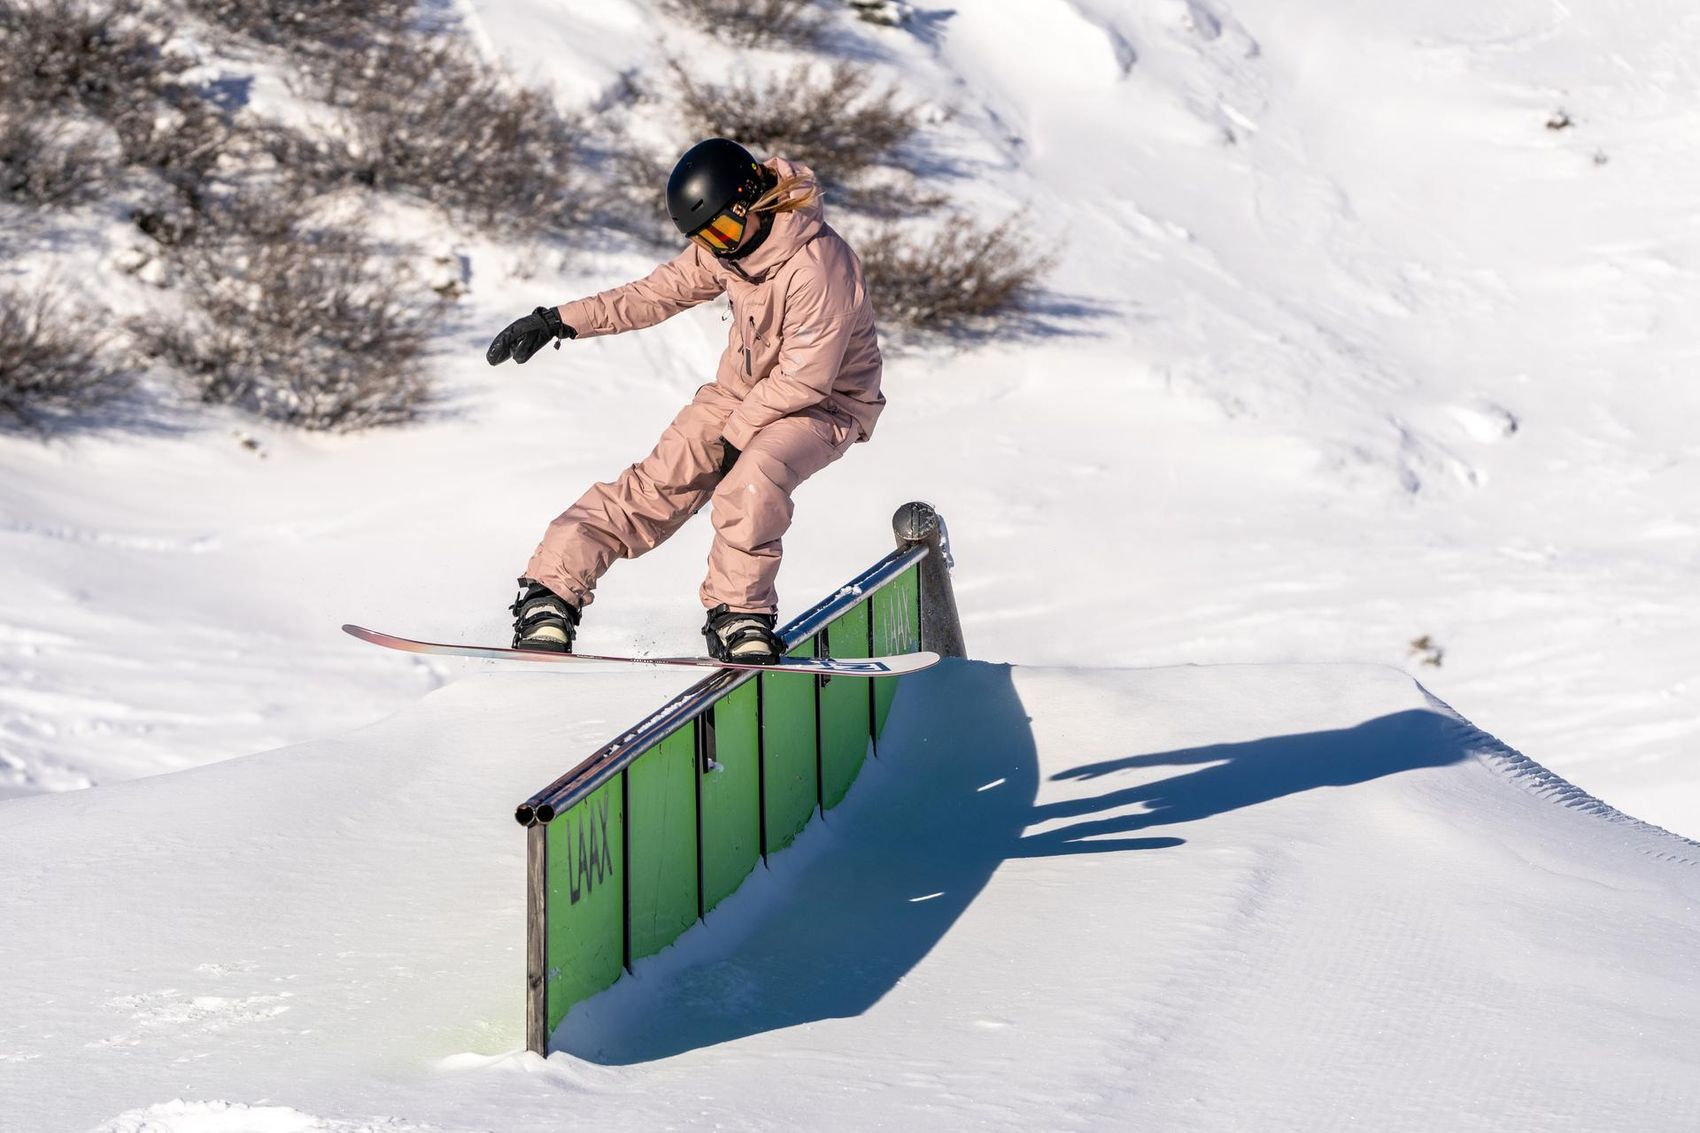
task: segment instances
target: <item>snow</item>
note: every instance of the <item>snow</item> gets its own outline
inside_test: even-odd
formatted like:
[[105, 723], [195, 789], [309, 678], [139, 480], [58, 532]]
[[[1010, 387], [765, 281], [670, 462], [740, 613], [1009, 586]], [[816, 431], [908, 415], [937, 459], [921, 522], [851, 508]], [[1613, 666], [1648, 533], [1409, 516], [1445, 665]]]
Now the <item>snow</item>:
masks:
[[[983, 0], [915, 14], [912, 33], [842, 19], [843, 39], [927, 109], [925, 162], [950, 194], [990, 221], [1022, 209], [1059, 261], [1037, 328], [964, 346], [891, 339], [879, 435], [801, 490], [781, 588], [789, 617], [884, 552], [893, 508], [924, 497], [950, 522], [970, 664], [927, 675], [900, 698], [894, 742], [845, 805], [676, 949], [568, 1021], [567, 1052], [542, 1062], [519, 1049], [524, 849], [511, 806], [690, 682], [667, 674], [533, 674], [370, 649], [336, 631], [348, 619], [435, 641], [505, 641], [510, 587], [545, 523], [584, 487], [640, 456], [714, 363], [721, 308], [491, 371], [482, 347], [515, 313], [641, 275], [654, 261], [639, 248], [502, 246], [437, 223], [414, 231], [431, 256], [467, 263], [469, 292], [432, 346], [444, 410], [415, 429], [310, 438], [212, 412], [179, 413], [150, 430], [0, 448], [0, 1130], [368, 1130], [702, 1126], [852, 1128], [1694, 1128], [1694, 846], [1620, 816], [1700, 836], [1700, 451], [1692, 312], [1700, 302], [1700, 237], [1688, 189], [1700, 174], [1700, 14], [1678, 0], [1389, 4], [1220, 0]], [[663, 51], [713, 69], [739, 61], [634, 0], [560, 8], [533, 0], [458, 2], [486, 51], [582, 108], [630, 73], [662, 75]], [[695, 652], [708, 524], [701, 516], [666, 547], [610, 573], [584, 623], [585, 650]], [[57, 228], [10, 227], [6, 276], [58, 279], [129, 312], [156, 289], [118, 270], [132, 243], [120, 213], [96, 208]], [[307, 113], [262, 61], [210, 60], [280, 114]], [[1564, 781], [1435, 709], [1408, 675]], [[1092, 852], [1059, 832], [1084, 822], [1124, 849]]]
[[268, 1106], [254, 1107], [223, 1102], [187, 1102], [176, 1100], [123, 1114], [97, 1127], [94, 1133], [408, 1133], [423, 1132], [424, 1127], [388, 1119], [366, 1122], [349, 1122], [316, 1118], [287, 1107]]
[[902, 686], [884, 744], [849, 798], [674, 947], [567, 1017], [550, 1060], [522, 1054], [523, 832], [508, 816], [515, 799], [659, 694], [656, 681], [619, 674], [576, 677], [569, 703], [550, 674], [507, 673], [456, 682], [393, 718], [350, 735], [112, 786], [13, 801], [0, 810], [7, 932], [0, 945], [0, 1128], [25, 1130], [540, 1129], [570, 1120], [592, 1128], [1032, 1128], [1307, 1129], [1351, 1120], [1372, 1128], [1691, 1128], [1700, 1111], [1694, 1016], [1700, 1009], [1700, 846], [1618, 814], [1467, 725], [1395, 669], [1363, 666], [1192, 666], [1143, 670], [1039, 669], [950, 660]]
[[[1689, 326], [1700, 250], [1686, 195], [1697, 97], [1691, 10], [1667, 1], [1624, 15], [1597, 4], [1287, 5], [1052, 3], [1034, 20], [1025, 6], [989, 1], [916, 18], [920, 36], [845, 19], [844, 32], [929, 111], [927, 159], [952, 194], [992, 220], [1022, 206], [1060, 254], [1043, 334], [997, 337], [970, 349], [888, 342], [890, 407], [876, 441], [803, 490], [783, 588], [792, 612], [838, 583], [881, 542], [890, 509], [914, 495], [931, 499], [956, 528], [964, 563], [957, 587], [978, 656], [1031, 663], [1141, 664], [1340, 660], [1402, 664], [1491, 728], [1627, 810], [1676, 829], [1700, 832], [1699, 614], [1690, 598], [1700, 541]], [[423, 636], [499, 641], [507, 592], [545, 522], [584, 487], [638, 457], [710, 367], [722, 334], [712, 306], [637, 336], [576, 344], [521, 369], [484, 367], [481, 346], [516, 311], [641, 275], [653, 262], [640, 250], [510, 248], [428, 223], [412, 230], [434, 255], [469, 264], [469, 294], [435, 346], [445, 412], [419, 429], [350, 439], [302, 438], [215, 414], [185, 415], [160, 432], [54, 443], [0, 439], [1, 794], [113, 782], [335, 732], [392, 711], [461, 670], [360, 653], [333, 633], [349, 617]], [[713, 68], [735, 58], [630, 0], [564, 22], [533, 4], [464, 4], [473, 34], [523, 76], [551, 79], [573, 107], [630, 71], [659, 74], [662, 47]], [[708, 536], [700, 521], [662, 551], [613, 573], [584, 631], [604, 651], [694, 649], [694, 592]], [[12, 271], [86, 282], [121, 309], [149, 289], [105, 266], [131, 242], [117, 217], [90, 217], [63, 233], [24, 233]], [[288, 88], [252, 59], [209, 62], [220, 73], [258, 69], [269, 108], [289, 112]], [[1427, 634], [1444, 652], [1438, 669], [1406, 644]]]

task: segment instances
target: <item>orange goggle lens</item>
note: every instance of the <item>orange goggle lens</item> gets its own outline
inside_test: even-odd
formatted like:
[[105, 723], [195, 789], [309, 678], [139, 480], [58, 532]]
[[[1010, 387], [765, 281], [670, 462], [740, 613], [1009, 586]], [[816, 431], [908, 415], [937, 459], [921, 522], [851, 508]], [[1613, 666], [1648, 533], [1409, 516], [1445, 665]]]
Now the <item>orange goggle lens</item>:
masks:
[[747, 225], [746, 217], [728, 210], [719, 214], [702, 227], [690, 235], [690, 239], [714, 253], [724, 253], [735, 249], [742, 239]]

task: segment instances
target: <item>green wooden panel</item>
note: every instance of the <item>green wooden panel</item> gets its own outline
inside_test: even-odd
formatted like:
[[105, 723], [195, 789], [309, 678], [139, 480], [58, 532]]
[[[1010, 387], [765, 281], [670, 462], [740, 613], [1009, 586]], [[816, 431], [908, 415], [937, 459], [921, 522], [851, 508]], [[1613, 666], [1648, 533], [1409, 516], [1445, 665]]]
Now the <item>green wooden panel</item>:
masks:
[[547, 1025], [552, 1033], [572, 1006], [616, 982], [623, 968], [623, 896], [619, 865], [623, 841], [623, 820], [620, 782], [617, 778], [547, 824], [546, 898], [547, 902], [545, 992]]
[[[789, 845], [810, 821], [818, 801], [818, 733], [816, 711], [816, 680], [813, 676], [763, 674], [758, 678], [761, 684], [766, 823], [766, 853], [776, 852]], [[811, 658], [816, 655], [812, 638], [790, 651], [789, 656]]]
[[701, 778], [701, 836], [703, 909], [711, 909], [738, 887], [760, 858], [760, 816], [758, 684], [752, 680], [715, 704], [712, 711], [715, 769]]
[[[872, 599], [873, 655], [885, 656], [919, 651], [920, 645], [919, 569], [917, 564], [909, 568], [895, 581], [875, 594]], [[882, 734], [899, 678], [893, 677], [874, 680], [874, 730], [876, 738]]]
[[697, 920], [698, 912], [696, 722], [692, 721], [674, 732], [658, 746], [637, 759], [626, 772], [629, 839], [629, 950], [631, 960], [654, 954], [672, 943]]
[[[821, 800], [823, 809], [830, 809], [841, 801], [853, 783], [865, 758], [871, 733], [871, 681], [859, 678], [824, 678], [819, 695], [821, 761]], [[828, 655], [840, 658], [869, 657], [870, 616], [867, 602], [862, 602], [844, 613], [826, 628]]]

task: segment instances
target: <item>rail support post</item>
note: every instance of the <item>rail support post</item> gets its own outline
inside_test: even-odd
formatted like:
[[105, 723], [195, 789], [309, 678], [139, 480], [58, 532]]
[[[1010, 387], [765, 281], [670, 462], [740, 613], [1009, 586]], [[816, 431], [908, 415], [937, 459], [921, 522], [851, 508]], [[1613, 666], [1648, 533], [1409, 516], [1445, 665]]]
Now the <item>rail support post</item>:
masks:
[[929, 552], [918, 566], [921, 595], [921, 648], [946, 657], [966, 657], [966, 651], [951, 580], [947, 532], [942, 518], [932, 506], [924, 502], [914, 501], [901, 506], [893, 516], [893, 531], [899, 548], [905, 548], [920, 544], [927, 545]]
[[547, 1058], [550, 1034], [548, 1029], [546, 932], [547, 916], [547, 825], [538, 824], [527, 827], [527, 931], [526, 1046], [529, 1051]]

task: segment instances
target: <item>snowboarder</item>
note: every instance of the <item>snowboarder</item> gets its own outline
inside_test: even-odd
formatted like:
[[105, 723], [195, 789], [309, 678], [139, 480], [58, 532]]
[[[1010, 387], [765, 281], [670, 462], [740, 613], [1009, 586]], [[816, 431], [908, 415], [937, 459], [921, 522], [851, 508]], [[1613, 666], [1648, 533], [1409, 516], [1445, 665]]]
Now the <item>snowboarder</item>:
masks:
[[703, 631], [713, 658], [771, 664], [785, 649], [775, 630], [782, 535], [793, 520], [792, 492], [871, 433], [885, 402], [880, 390], [882, 362], [860, 263], [846, 242], [824, 221], [820, 190], [809, 167], [777, 157], [761, 162], [734, 141], [713, 137], [690, 148], [677, 163], [665, 188], [670, 217], [690, 244], [641, 280], [555, 307], [539, 307], [498, 333], [486, 353], [489, 364], [525, 363], [547, 343], [643, 329], [725, 292], [731, 307], [729, 342], [712, 383], [702, 386], [666, 429], [653, 451], [610, 483], [597, 483], [550, 524], [518, 583], [514, 646], [570, 653], [583, 608], [591, 602], [596, 582], [617, 558], [635, 558], [666, 540], [710, 500], [715, 533], [700, 597], [708, 613]]

